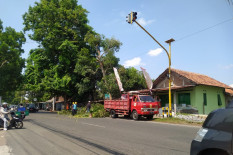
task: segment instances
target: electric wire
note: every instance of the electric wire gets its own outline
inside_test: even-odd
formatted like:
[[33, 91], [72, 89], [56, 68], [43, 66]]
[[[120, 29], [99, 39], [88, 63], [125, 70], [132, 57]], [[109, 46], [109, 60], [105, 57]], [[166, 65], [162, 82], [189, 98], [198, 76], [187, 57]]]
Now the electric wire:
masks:
[[[177, 39], [176, 38], [174, 43], [171, 44], [175, 44], [175, 43], [183, 40], [198, 34], [213, 28], [220, 25], [225, 24], [225, 23], [233, 21], [233, 18], [231, 18], [226, 20], [225, 20], [214, 25], [207, 27], [203, 29], [189, 34]], [[145, 54], [146, 53], [140, 53], [136, 55], [135, 54], [134, 58]], [[120, 61], [126, 61], [124, 59]], [[129, 59], [127, 60], [132, 60], [130, 59]], [[168, 46], [167, 44], [166, 46]]]
[[193, 33], [191, 33], [185, 36], [178, 39], [176, 39], [176, 43], [177, 42], [179, 41], [190, 37], [200, 33], [213, 28], [217, 26], [221, 25], [228, 22], [233, 21], [233, 18], [229, 18], [231, 19], [228, 19], [224, 21], [221, 22], [209, 27], [203, 29], [195, 32]]

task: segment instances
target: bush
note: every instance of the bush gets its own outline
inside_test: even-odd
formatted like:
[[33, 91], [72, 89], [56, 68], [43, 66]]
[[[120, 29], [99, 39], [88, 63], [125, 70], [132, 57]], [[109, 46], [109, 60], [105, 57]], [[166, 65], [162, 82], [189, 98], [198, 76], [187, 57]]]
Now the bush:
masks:
[[104, 106], [104, 105], [98, 103], [96, 104], [92, 104], [92, 107], [90, 111], [92, 115], [92, 117], [108, 117], [109, 115], [109, 113], [105, 111]]
[[[104, 106], [104, 105], [97, 103], [96, 104], [92, 104], [91, 106], [90, 113], [86, 112], [86, 107], [79, 107], [77, 110], [77, 114], [74, 116], [80, 118], [86, 117], [90, 117], [89, 116], [91, 113], [92, 117], [108, 117], [109, 115], [109, 113], [105, 111]], [[59, 111], [58, 114], [63, 115], [70, 115], [72, 114], [71, 110], [61, 110], [63, 111]]]

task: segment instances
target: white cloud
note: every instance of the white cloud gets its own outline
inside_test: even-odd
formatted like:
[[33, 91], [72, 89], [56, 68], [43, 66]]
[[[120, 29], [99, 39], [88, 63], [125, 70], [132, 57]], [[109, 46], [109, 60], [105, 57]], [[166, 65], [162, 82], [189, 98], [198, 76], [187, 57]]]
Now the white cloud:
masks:
[[229, 65], [224, 66], [224, 69], [229, 69], [233, 68], [233, 64], [229, 64]]
[[139, 21], [137, 22], [143, 26], [146, 26], [154, 22], [156, 20], [145, 20], [144, 18], [140, 18], [136, 21]]
[[136, 57], [130, 60], [125, 61], [124, 66], [127, 67], [132, 67], [142, 65], [141, 60], [141, 58], [140, 57]]
[[162, 48], [156, 48], [158, 49], [151, 50], [147, 53], [148, 55], [153, 56], [157, 56], [164, 51], [163, 50]]
[[229, 86], [233, 88], [233, 84], [232, 84]]

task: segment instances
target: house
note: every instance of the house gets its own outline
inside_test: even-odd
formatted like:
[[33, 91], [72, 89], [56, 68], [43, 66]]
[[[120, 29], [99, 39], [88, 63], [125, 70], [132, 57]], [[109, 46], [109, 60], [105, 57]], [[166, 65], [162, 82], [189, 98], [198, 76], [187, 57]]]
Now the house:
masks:
[[45, 102], [51, 104], [48, 106], [51, 106], [53, 111], [56, 110], [54, 111], [59, 111], [64, 110], [66, 105], [64, 99], [64, 97], [60, 96], [58, 97], [54, 97], [51, 99]]
[[[209, 114], [212, 110], [220, 108], [225, 107], [228, 100], [232, 98], [233, 94], [233, 88], [227, 85], [205, 75], [184, 71], [171, 68], [171, 78], [172, 82], [171, 84], [172, 102], [172, 106], [177, 105], [174, 107], [192, 107], [198, 110], [198, 114]], [[152, 92], [156, 95], [161, 99], [161, 106], [168, 106], [169, 101], [168, 96], [169, 85], [168, 72], [167, 68], [153, 83], [153, 87]]]

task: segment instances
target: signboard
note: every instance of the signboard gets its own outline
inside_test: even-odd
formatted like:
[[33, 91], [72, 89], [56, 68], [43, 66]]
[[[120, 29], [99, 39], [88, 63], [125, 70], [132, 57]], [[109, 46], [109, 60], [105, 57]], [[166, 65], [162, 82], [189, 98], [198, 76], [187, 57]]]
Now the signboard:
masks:
[[109, 94], [105, 94], [105, 99], [110, 99], [110, 95]]
[[120, 78], [117, 70], [114, 66], [113, 68], [117, 82], [119, 87], [120, 91], [124, 91]]

